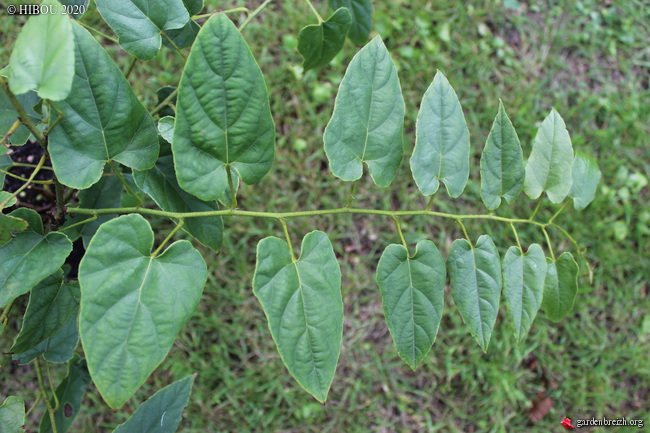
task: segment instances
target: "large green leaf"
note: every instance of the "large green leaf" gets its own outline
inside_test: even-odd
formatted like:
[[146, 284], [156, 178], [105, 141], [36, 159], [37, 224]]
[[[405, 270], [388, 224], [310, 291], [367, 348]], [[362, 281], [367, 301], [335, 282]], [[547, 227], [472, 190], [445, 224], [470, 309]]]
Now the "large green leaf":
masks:
[[573, 198], [574, 208], [578, 210], [582, 210], [593, 201], [598, 184], [601, 178], [601, 173], [597, 163], [594, 158], [579, 151], [576, 151], [572, 167], [573, 183], [569, 196]]
[[22, 353], [14, 354], [12, 358], [21, 365], [27, 364], [38, 357], [42, 355], [45, 360], [55, 363], [61, 363], [66, 362], [72, 358], [79, 341], [79, 336], [77, 323], [78, 317], [78, 309], [75, 309], [74, 313], [70, 316], [62, 328], [32, 348]]
[[503, 288], [508, 315], [513, 325], [515, 337], [520, 344], [524, 340], [535, 318], [542, 302], [547, 265], [542, 248], [537, 244], [532, 244], [525, 255], [519, 247], [510, 247], [506, 253], [502, 262]]
[[545, 191], [550, 201], [554, 203], [559, 203], [567, 196], [571, 189], [573, 180], [572, 175], [573, 151], [570, 137], [563, 119], [556, 110], [552, 109], [549, 115], [545, 118], [536, 135], [531, 154], [527, 162], [524, 189], [529, 198], [536, 199]]
[[98, 10], [104, 19], [119, 37], [119, 42], [121, 47], [141, 60], [150, 60], [157, 54], [161, 46], [161, 32], [170, 29], [177, 29], [183, 27], [190, 19], [188, 12], [181, 0], [95, 0]]
[[501, 101], [499, 101], [499, 108], [480, 160], [481, 184], [481, 198], [489, 210], [493, 210], [499, 207], [502, 198], [505, 198], [508, 203], [512, 203], [518, 196], [523, 188], [525, 172], [522, 149], [516, 131], [505, 110]]
[[137, 408], [133, 414], [127, 421], [116, 428], [113, 433], [174, 433], [177, 429], [189, 400], [189, 397], [194, 380], [194, 374], [183, 379], [173, 383], [158, 391], [149, 399]]
[[377, 268], [377, 282], [381, 290], [383, 307], [388, 326], [400, 356], [414, 370], [426, 355], [435, 341], [444, 307], [444, 290], [446, 279], [446, 271], [444, 259], [433, 242], [426, 240], [418, 242], [414, 257], [409, 257], [408, 252], [403, 245], [391, 244], [386, 248], [379, 261]]
[[396, 69], [388, 51], [380, 36], [376, 37], [355, 55], [348, 67], [337, 94], [333, 115], [325, 130], [324, 137], [325, 151], [334, 175], [346, 181], [358, 180], [362, 175], [364, 161], [367, 165], [369, 173], [377, 185], [386, 187], [391, 183], [395, 176], [403, 155], [402, 140], [405, 105]]
[[299, 34], [298, 49], [303, 58], [303, 70], [322, 67], [328, 64], [342, 48], [344, 44], [346, 36], [350, 28], [352, 21], [350, 13], [347, 8], [340, 8], [333, 13], [327, 20], [318, 24], [310, 25], [303, 28]]
[[[54, 414], [55, 422], [58, 433], [64, 433], [70, 428], [81, 407], [82, 399], [85, 393], [87, 386], [90, 381], [90, 376], [87, 369], [86, 361], [77, 357], [70, 362], [68, 366], [68, 373], [55, 391], [59, 407]], [[39, 433], [50, 433], [53, 431], [49, 415], [46, 411], [43, 415], [39, 428]], [[56, 403], [52, 401], [52, 407]]]
[[[168, 145], [162, 145], [161, 150], [161, 155], [153, 168], [149, 170], [134, 173], [134, 179], [137, 185], [151, 197], [162, 210], [176, 212], [190, 212], [213, 211], [218, 210], [219, 206], [215, 201], [209, 202], [203, 201], [184, 191], [178, 184], [174, 170], [173, 158]], [[182, 228], [200, 242], [216, 252], [221, 248], [223, 231], [223, 223], [221, 217], [204, 217], [200, 218], [187, 218]]]
[[570, 252], [564, 252], [555, 262], [551, 259], [547, 258], [548, 269], [544, 285], [544, 290], [542, 306], [547, 317], [552, 321], [556, 322], [566, 317], [573, 307], [577, 293], [577, 286], [578, 266]]
[[364, 45], [368, 40], [369, 34], [372, 28], [372, 18], [373, 10], [371, 0], [329, 0], [330, 7], [334, 10], [344, 7], [348, 8], [352, 17], [352, 25], [348, 34], [348, 38], [356, 45]]
[[31, 16], [17, 37], [11, 56], [7, 74], [9, 81], [9, 88], [13, 94], [22, 94], [35, 89], [41, 98], [58, 101], [66, 98], [71, 91], [75, 60], [74, 43], [71, 26], [71, 21], [68, 16], [63, 14], [63, 7], [55, 0], [45, 0], [40, 7], [50, 7], [52, 12]]
[[304, 236], [300, 258], [294, 262], [287, 244], [277, 237], [267, 237], [259, 242], [257, 250], [257, 262], [253, 282], [254, 293], [259, 300], [267, 317], [271, 333], [283, 361], [290, 373], [304, 389], [322, 403], [326, 401], [328, 392], [333, 380], [342, 340], [343, 308], [341, 290], [341, 272], [330, 241], [324, 232], [314, 231]]
[[59, 270], [47, 277], [32, 289], [20, 332], [10, 350], [13, 353], [22, 353], [32, 348], [62, 328], [71, 315], [76, 314], [79, 304], [79, 287], [73, 283], [63, 283], [63, 271]]
[[473, 248], [466, 239], [459, 239], [453, 242], [447, 261], [450, 277], [453, 300], [470, 332], [486, 353], [498, 313], [499, 302], [502, 286], [502, 280], [500, 260], [499, 254], [491, 238], [487, 235], [481, 235]]
[[439, 70], [423, 97], [416, 123], [416, 143], [410, 162], [411, 169], [415, 181], [422, 194], [427, 195], [435, 194], [438, 190], [440, 180], [444, 183], [450, 196], [457, 197], [463, 192], [469, 176], [469, 164], [470, 150], [469, 133], [461, 105], [454, 90], [444, 75]]
[[25, 417], [25, 403], [21, 398], [14, 396], [8, 396], [0, 407], [0, 433], [24, 433]]
[[236, 170], [240, 179], [248, 184], [256, 183], [267, 173], [273, 162], [275, 143], [275, 127], [271, 116], [267, 91], [261, 71], [241, 34], [226, 15], [219, 13], [213, 16], [204, 24], [192, 48], [179, 85], [176, 117], [172, 146], [178, 181], [183, 189], [206, 201], [219, 199], [228, 186], [227, 173], [230, 168]]
[[113, 219], [102, 225], [92, 239], [79, 268], [79, 280], [81, 288], [80, 334], [92, 378], [105, 401], [113, 408], [119, 408], [128, 400], [166, 356], [178, 334], [198, 305], [207, 276], [206, 265], [199, 252], [187, 241], [177, 241], [155, 258], [151, 252], [154, 241], [154, 234], [146, 220], [136, 213]]
[[26, 219], [30, 226], [27, 231], [15, 234], [15, 238], [6, 244], [0, 247], [0, 308], [14, 299], [30, 290], [38, 283], [61, 267], [72, 249], [72, 245], [69, 239], [63, 233], [53, 232], [43, 235], [43, 230], [39, 215], [33, 210], [24, 209], [19, 212], [14, 210], [10, 215], [19, 218]]
[[89, 187], [100, 179], [106, 161], [116, 161], [134, 169], [143, 170], [152, 167], [158, 155], [158, 141], [157, 132], [152, 118], [136, 97], [127, 81], [105, 51], [86, 30], [74, 21], [73, 28], [76, 44], [76, 68], [72, 91], [67, 99], [55, 104], [63, 112], [64, 117], [49, 135], [49, 150], [56, 176], [62, 183], [73, 188], [84, 189]]

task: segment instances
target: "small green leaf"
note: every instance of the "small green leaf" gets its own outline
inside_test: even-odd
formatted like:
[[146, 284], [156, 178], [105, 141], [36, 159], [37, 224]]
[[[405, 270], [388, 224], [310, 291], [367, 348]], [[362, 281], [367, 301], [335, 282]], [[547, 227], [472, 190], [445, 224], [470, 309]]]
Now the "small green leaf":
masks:
[[36, 217], [40, 223], [40, 218], [36, 212], [32, 210], [23, 209], [22, 212], [14, 211], [10, 215], [19, 218], [25, 219], [30, 225], [27, 231], [15, 234], [15, 239], [0, 247], [0, 307], [4, 306], [14, 299], [26, 293], [41, 281], [61, 267], [72, 249], [71, 241], [62, 233], [54, 232], [42, 235], [42, 224], [39, 230], [38, 224], [32, 224]]
[[189, 397], [194, 380], [194, 374], [183, 379], [173, 383], [158, 391], [149, 399], [137, 408], [133, 414], [127, 421], [116, 428], [113, 433], [130, 433], [134, 432], [143, 433], [174, 433], [177, 429], [189, 400]]
[[22, 353], [34, 347], [61, 329], [71, 316], [77, 313], [80, 295], [78, 285], [71, 283], [63, 283], [63, 270], [59, 270], [47, 277], [32, 289], [20, 332], [10, 350], [11, 353]]
[[525, 172], [522, 149], [516, 131], [505, 110], [501, 101], [499, 101], [499, 108], [480, 160], [481, 184], [481, 198], [489, 210], [497, 209], [501, 203], [502, 196], [510, 204], [519, 196], [524, 184]]
[[515, 337], [520, 344], [524, 340], [542, 303], [547, 264], [541, 246], [537, 244], [532, 244], [525, 255], [518, 247], [510, 247], [506, 253], [502, 262], [503, 284], [503, 289], [508, 315], [513, 325]]
[[[81, 407], [82, 399], [85, 393], [87, 386], [90, 381], [90, 376], [84, 359], [79, 359], [77, 355], [68, 365], [68, 373], [55, 391], [59, 406], [54, 415], [57, 432], [62, 433], [66, 432], [71, 426]], [[47, 412], [43, 414], [39, 428], [39, 433], [51, 433], [52, 431], [50, 418]], [[56, 405], [53, 400], [52, 406]]]
[[62, 328], [34, 347], [25, 352], [13, 355], [12, 359], [17, 361], [21, 365], [27, 364], [42, 354], [45, 360], [55, 363], [61, 363], [69, 361], [72, 358], [79, 341], [79, 336], [77, 324], [78, 316], [78, 310], [76, 310], [68, 319]]
[[[27, 230], [28, 224], [25, 220], [11, 216], [0, 213], [0, 246], [2, 246], [9, 242], [13, 237], [12, 232], [19, 232]], [[0, 193], [0, 202], [4, 199]], [[12, 205], [11, 201], [8, 205]]]
[[111, 408], [119, 408], [128, 400], [166, 356], [178, 334], [198, 305], [207, 276], [206, 265], [199, 252], [187, 241], [176, 241], [158, 256], [152, 256], [151, 251], [154, 241], [154, 235], [147, 221], [139, 215], [132, 214], [113, 219], [102, 225], [91, 241], [79, 268], [79, 280], [81, 287], [80, 333], [90, 373], [101, 395]]
[[0, 432], [5, 433], [24, 433], [25, 417], [25, 403], [21, 398], [14, 396], [8, 396], [0, 407]]
[[271, 333], [285, 366], [301, 386], [321, 403], [325, 402], [332, 382], [340, 352], [343, 324], [343, 311], [340, 268], [327, 235], [320, 231], [313, 231], [305, 236], [302, 243], [301, 256], [297, 261], [292, 260], [290, 250], [284, 241], [275, 237], [266, 237], [259, 242], [257, 250], [257, 262], [253, 282], [254, 294], [259, 300], [267, 317]]
[[76, 44], [76, 70], [71, 93], [66, 100], [55, 104], [65, 115], [49, 135], [49, 150], [54, 170], [59, 180], [64, 184], [73, 188], [82, 189], [88, 188], [99, 180], [106, 161], [116, 161], [136, 170], [144, 170], [152, 167], [158, 155], [158, 135], [152, 118], [136, 97], [127, 81], [105, 51], [86, 30], [74, 21], [73, 28]]
[[219, 13], [214, 15], [204, 24], [190, 52], [179, 86], [176, 117], [172, 146], [178, 182], [184, 190], [206, 201], [217, 200], [228, 187], [227, 170], [233, 167], [241, 180], [248, 184], [258, 182], [269, 170], [273, 162], [275, 147], [275, 127], [271, 116], [267, 91], [261, 71], [241, 34], [225, 14]]
[[592, 157], [576, 150], [572, 168], [573, 174], [573, 184], [569, 196], [573, 198], [574, 208], [577, 210], [581, 210], [588, 206], [594, 198], [598, 184], [601, 178], [601, 174], [596, 160]]
[[578, 266], [570, 252], [564, 252], [555, 262], [551, 259], [547, 258], [548, 269], [544, 285], [544, 292], [542, 306], [548, 318], [552, 321], [556, 322], [567, 316], [572, 309], [577, 295], [577, 286]]
[[[169, 145], [162, 145], [161, 154], [153, 169], [134, 173], [134, 179], [137, 185], [154, 200], [159, 207], [165, 211], [178, 212], [191, 212], [214, 211], [219, 210], [219, 206], [215, 201], [209, 202], [203, 201], [184, 191], [178, 184], [174, 170], [173, 159]], [[221, 217], [202, 217], [200, 218], [190, 218], [186, 219], [182, 229], [188, 233], [201, 243], [216, 252], [220, 250], [223, 237], [223, 223]]]
[[161, 46], [161, 32], [166, 30], [182, 28], [190, 19], [189, 14], [182, 1], [178, 0], [95, 0], [98, 10], [104, 19], [118, 36], [120, 45], [124, 50], [132, 54], [141, 60], [150, 60], [157, 54]]
[[453, 242], [447, 261], [449, 272], [453, 299], [465, 323], [468, 327], [472, 335], [485, 352], [487, 351], [492, 331], [496, 322], [502, 285], [501, 267], [499, 254], [491, 238], [487, 235], [481, 235], [474, 248], [466, 239], [459, 239]]
[[370, 31], [372, 30], [372, 18], [373, 10], [371, 0], [329, 0], [330, 7], [334, 10], [344, 7], [348, 9], [352, 18], [352, 24], [347, 37], [356, 45], [363, 45], [367, 43]]
[[171, 144], [173, 136], [174, 130], [174, 123], [175, 119], [171, 116], [166, 116], [159, 119], [157, 127], [160, 135], [164, 140]]
[[524, 189], [527, 196], [532, 199], [536, 199], [545, 191], [551, 203], [559, 203], [567, 196], [571, 189], [573, 180], [572, 175], [573, 151], [570, 137], [563, 119], [556, 110], [552, 109], [549, 115], [545, 118], [536, 135], [531, 154], [527, 162]]
[[417, 119], [416, 126], [416, 144], [410, 162], [411, 169], [415, 181], [422, 194], [427, 195], [435, 194], [438, 190], [440, 180], [444, 183], [450, 196], [456, 198], [463, 192], [469, 176], [469, 162], [470, 148], [469, 133], [460, 102], [454, 90], [444, 75], [439, 70], [423, 97]]
[[40, 7], [51, 7], [51, 12], [41, 14], [30, 17], [18, 36], [11, 55], [7, 73], [11, 92], [18, 95], [35, 89], [41, 98], [56, 101], [65, 99], [71, 91], [71, 87], [74, 74], [75, 56], [71, 22], [68, 16], [63, 14], [63, 7], [55, 0], [45, 0]]
[[298, 50], [303, 58], [303, 69], [305, 70], [322, 67], [328, 64], [342, 48], [344, 44], [346, 36], [350, 28], [352, 21], [350, 13], [347, 8], [340, 8], [333, 13], [327, 20], [319, 24], [310, 25], [303, 28], [299, 35], [298, 46]]
[[400, 356], [414, 370], [427, 354], [435, 341], [444, 307], [444, 290], [446, 279], [446, 271], [444, 259], [433, 242], [426, 240], [418, 242], [414, 257], [409, 257], [406, 248], [401, 245], [391, 244], [386, 248], [379, 261], [377, 268], [377, 282], [381, 289], [383, 307], [388, 326]]
[[380, 36], [377, 36], [354, 56], [348, 67], [337, 94], [333, 115], [325, 130], [324, 137], [325, 150], [333, 174], [345, 181], [359, 180], [363, 172], [363, 163], [367, 164], [370, 175], [378, 186], [388, 187], [394, 178], [403, 156], [402, 139], [405, 107], [399, 80], [395, 66]]

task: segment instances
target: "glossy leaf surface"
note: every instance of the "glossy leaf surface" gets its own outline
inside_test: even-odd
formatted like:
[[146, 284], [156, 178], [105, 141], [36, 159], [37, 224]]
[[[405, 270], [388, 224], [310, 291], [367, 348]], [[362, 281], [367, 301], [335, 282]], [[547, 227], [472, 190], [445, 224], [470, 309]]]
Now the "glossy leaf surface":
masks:
[[411, 169], [415, 181], [422, 194], [429, 195], [436, 193], [439, 187], [439, 181], [444, 183], [450, 196], [456, 198], [463, 192], [469, 176], [469, 133], [461, 105], [454, 90], [444, 75], [438, 71], [422, 99], [416, 123], [416, 144], [410, 162]]
[[222, 196], [228, 185], [227, 170], [233, 167], [241, 180], [248, 184], [256, 183], [267, 173], [273, 163], [275, 142], [275, 127], [271, 116], [267, 91], [261, 71], [241, 34], [226, 15], [219, 13], [211, 17], [200, 31], [193, 46], [180, 81], [172, 146], [178, 182], [184, 190], [206, 201], [215, 200]]
[[356, 45], [363, 45], [367, 43], [370, 31], [372, 30], [372, 18], [373, 10], [371, 0], [329, 0], [330, 7], [334, 10], [344, 7], [349, 10], [352, 18], [352, 24], [349, 32], [348, 33], [348, 38]]
[[409, 257], [408, 252], [402, 245], [392, 244], [386, 248], [379, 261], [377, 268], [377, 281], [381, 290], [383, 307], [388, 326], [399, 354], [414, 370], [426, 355], [435, 341], [444, 307], [444, 290], [446, 279], [446, 269], [444, 259], [433, 242], [426, 240], [418, 242], [414, 257]]
[[157, 54], [161, 46], [161, 31], [181, 28], [189, 21], [190, 17], [182, 1], [178, 0], [95, 0], [98, 10], [104, 19], [118, 36], [120, 45], [124, 50], [132, 54], [141, 60], [150, 60]]
[[177, 429], [189, 400], [190, 393], [194, 380], [194, 376], [192, 375], [167, 386], [157, 392], [149, 399], [137, 408], [133, 414], [127, 421], [116, 428], [113, 433], [129, 433], [133, 432], [144, 433], [174, 433]]
[[515, 129], [500, 100], [497, 115], [494, 120], [493, 124], [480, 160], [481, 184], [481, 197], [489, 211], [498, 208], [503, 197], [509, 203], [513, 202], [523, 189], [525, 173], [522, 149]]
[[536, 199], [545, 191], [551, 203], [559, 203], [567, 196], [571, 189], [573, 180], [572, 175], [573, 151], [570, 137], [563, 119], [554, 108], [543, 122], [536, 135], [531, 154], [527, 162], [524, 189], [529, 198]]
[[453, 242], [447, 261], [450, 276], [451, 288], [453, 299], [461, 315], [471, 334], [486, 353], [498, 313], [498, 309], [502, 286], [501, 266], [498, 252], [491, 238], [487, 235], [481, 235], [473, 248], [466, 239], [459, 239]]
[[502, 261], [503, 289], [508, 315], [514, 329], [515, 338], [520, 343], [524, 340], [534, 320], [541, 305], [544, 289], [544, 282], [546, 274], [546, 260], [541, 246], [537, 244], [532, 244], [525, 255], [518, 247], [509, 247]]
[[572, 173], [573, 179], [573, 184], [569, 196], [573, 198], [574, 209], [581, 210], [588, 206], [594, 199], [598, 184], [601, 178], [601, 173], [596, 160], [592, 157], [581, 152], [577, 151], [573, 163]]
[[334, 376], [342, 342], [343, 308], [341, 290], [341, 271], [326, 233], [314, 231], [304, 236], [300, 258], [294, 262], [288, 247], [284, 241], [275, 237], [266, 237], [259, 242], [257, 250], [257, 262], [253, 283], [254, 293], [259, 300], [267, 317], [270, 330], [282, 359], [291, 374], [303, 388], [324, 404]]
[[305, 70], [322, 67], [328, 64], [342, 48], [349, 30], [352, 23], [352, 19], [349, 11], [345, 8], [340, 8], [333, 13], [325, 22], [304, 27], [299, 34], [298, 49], [303, 59], [303, 69]]
[[67, 99], [55, 104], [65, 115], [49, 136], [49, 150], [56, 175], [62, 183], [73, 188], [84, 189], [89, 187], [100, 179], [105, 163], [112, 160], [137, 170], [152, 168], [158, 155], [158, 141], [157, 132], [152, 118], [136, 97], [127, 81], [105, 51], [85, 29], [75, 22], [73, 26], [76, 44], [76, 69], [71, 93]]
[[395, 176], [403, 155], [402, 138], [405, 107], [398, 76], [393, 61], [381, 38], [377, 36], [354, 56], [347, 70], [339, 88], [332, 117], [325, 130], [324, 137], [325, 149], [331, 169], [334, 175], [346, 181], [358, 180], [362, 175], [363, 163], [367, 164], [370, 175], [377, 185], [386, 187], [391, 183]]
[[79, 280], [81, 287], [80, 333], [91, 375], [105, 401], [113, 408], [120, 408], [145, 381], [150, 374], [166, 356], [178, 334], [198, 305], [207, 276], [206, 265], [199, 252], [187, 241], [177, 241], [155, 258], [151, 253], [155, 237], [147, 221], [139, 215], [132, 214], [116, 218], [102, 225], [92, 239], [79, 268]]
[[578, 266], [570, 252], [564, 252], [554, 263], [552, 259], [547, 258], [548, 269], [544, 285], [544, 291], [542, 307], [545, 313], [550, 320], [556, 322], [567, 316], [572, 309], [577, 295], [577, 286]]

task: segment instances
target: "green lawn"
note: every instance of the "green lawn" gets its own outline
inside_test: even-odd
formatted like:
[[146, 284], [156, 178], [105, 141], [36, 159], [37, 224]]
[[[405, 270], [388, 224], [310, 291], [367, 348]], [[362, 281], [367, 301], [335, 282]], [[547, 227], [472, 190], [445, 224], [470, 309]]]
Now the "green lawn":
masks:
[[[468, 213], [485, 213], [480, 197], [478, 161], [501, 98], [517, 131], [527, 158], [538, 125], [554, 106], [565, 119], [575, 148], [597, 156], [603, 176], [595, 201], [581, 213], [569, 206], [557, 219], [585, 247], [593, 272], [593, 283], [583, 265], [576, 305], [569, 318], [553, 324], [541, 312], [524, 344], [517, 346], [502, 308], [487, 355], [471, 338], [447, 292], [445, 311], [436, 343], [416, 373], [399, 359], [386, 326], [374, 274], [379, 256], [388, 243], [399, 242], [392, 220], [376, 216], [330, 216], [290, 220], [289, 224], [295, 246], [305, 233], [317, 228], [329, 234], [342, 269], [345, 312], [344, 337], [338, 369], [327, 404], [321, 406], [297, 385], [283, 366], [251, 286], [257, 242], [264, 236], [282, 234], [281, 226], [271, 220], [227, 218], [223, 250], [218, 254], [203, 250], [210, 272], [201, 304], [167, 358], [137, 395], [119, 413], [112, 413], [92, 387], [88, 392], [73, 431], [110, 431], [155, 390], [190, 373], [199, 372], [180, 432], [453, 432], [560, 431], [561, 418], [641, 418], [650, 424], [650, 254], [650, 187], [650, 7], [645, 1], [548, 1], [529, 6], [515, 0], [469, 2], [413, 0], [375, 1], [373, 34], [381, 34], [396, 63], [406, 103], [405, 156], [396, 179], [389, 189], [377, 188], [366, 175], [358, 186], [355, 205], [379, 209], [416, 209], [427, 205], [412, 179], [407, 162], [415, 141], [415, 121], [420, 99], [439, 68], [455, 88], [467, 117], [473, 152], [470, 182], [461, 198], [454, 201], [441, 192], [434, 201], [434, 209]], [[294, 210], [342, 206], [350, 193], [350, 186], [332, 176], [323, 151], [322, 134], [332, 112], [338, 83], [357, 48], [349, 43], [327, 68], [302, 74], [296, 44], [300, 28], [316, 21], [305, 1], [274, 0], [243, 32], [265, 75], [278, 137], [275, 167], [258, 185], [240, 187], [239, 208], [250, 210]], [[183, 63], [175, 52], [163, 49], [154, 61], [137, 64], [129, 78], [137, 94], [149, 109], [156, 105], [155, 92], [158, 87], [177, 84]], [[414, 217], [402, 222], [410, 246], [422, 239], [434, 240], [445, 257], [453, 240], [464, 235], [452, 222]], [[36, 379], [32, 367], [7, 367], [8, 357], [1, 357], [0, 384], [1, 395], [21, 395], [30, 405], [36, 394]], [[471, 238], [490, 233], [502, 254], [515, 241], [507, 225], [477, 222], [467, 225]], [[0, 66], [6, 65], [20, 20], [3, 15], [0, 19]], [[523, 195], [513, 205], [499, 210], [499, 215], [528, 217], [535, 205]], [[260, 1], [208, 2], [207, 11], [245, 6], [255, 8]], [[541, 419], [532, 423], [529, 409], [536, 399], [553, 405]], [[545, 241], [539, 229], [522, 228], [523, 244]], [[108, 51], [124, 71], [131, 58], [112, 44]], [[112, 35], [93, 7], [84, 21]], [[556, 250], [574, 250], [557, 231], [550, 234]], [[539, 215], [551, 216], [559, 207], [545, 201]], [[17, 323], [0, 338], [3, 348], [18, 329]], [[149, 219], [159, 225], [162, 239], [169, 224], [163, 220]], [[325, 0], [315, 3], [322, 16], [328, 13]], [[63, 365], [54, 374], [66, 373]]]

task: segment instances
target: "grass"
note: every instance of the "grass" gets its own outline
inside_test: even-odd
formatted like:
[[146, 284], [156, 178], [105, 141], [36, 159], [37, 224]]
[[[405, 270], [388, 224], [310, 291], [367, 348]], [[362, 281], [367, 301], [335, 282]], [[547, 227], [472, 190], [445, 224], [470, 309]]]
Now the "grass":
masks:
[[[558, 219], [588, 250], [587, 256], [595, 271], [592, 283], [583, 271], [577, 304], [570, 317], [555, 325], [540, 314], [523, 345], [516, 345], [502, 310], [487, 355], [472, 341], [448, 295], [438, 340], [418, 371], [414, 373], [398, 358], [386, 326], [373, 273], [382, 250], [398, 238], [390, 219], [354, 216], [322, 217], [289, 221], [295, 247], [303, 235], [316, 227], [330, 235], [342, 268], [345, 311], [344, 338], [338, 369], [327, 405], [322, 406], [302, 391], [285, 370], [271, 340], [264, 315], [251, 290], [256, 244], [264, 235], [281, 235], [281, 226], [273, 221], [232, 218], [224, 220], [227, 229], [223, 249], [219, 254], [203, 251], [211, 273], [199, 309], [182, 332], [167, 359], [123, 410], [113, 414], [90, 387], [74, 431], [109, 431], [157, 389], [191, 372], [199, 372], [181, 429], [185, 432], [463, 432], [550, 431], [568, 414], [575, 418], [607, 417], [650, 420], [650, 324], [648, 290], [650, 275], [650, 215], [647, 209], [650, 171], [650, 72], [650, 8], [641, 1], [550, 1], [509, 9], [517, 1], [441, 2], [375, 0], [374, 31], [382, 35], [397, 65], [406, 103], [405, 158], [391, 188], [376, 188], [366, 177], [360, 182], [356, 204], [378, 208], [421, 208], [427, 203], [415, 186], [406, 162], [414, 146], [414, 124], [420, 99], [438, 69], [443, 71], [457, 91], [467, 117], [474, 154], [469, 185], [460, 200], [450, 200], [441, 192], [434, 205], [436, 209], [472, 213], [482, 210], [479, 194], [478, 160], [501, 97], [528, 156], [537, 126], [553, 106], [564, 116], [575, 147], [597, 156], [603, 176], [596, 200], [581, 214], [569, 208]], [[239, 207], [254, 210], [289, 210], [339, 206], [345, 202], [351, 187], [334, 178], [328, 170], [322, 146], [322, 132], [332, 112], [336, 90], [347, 65], [357, 49], [348, 42], [343, 52], [327, 68], [302, 74], [295, 41], [301, 27], [315, 21], [305, 2], [274, 2], [243, 31], [265, 75], [278, 134], [276, 165], [258, 185], [240, 187]], [[155, 90], [163, 85], [176, 85], [182, 66], [178, 55], [164, 48], [154, 61], [137, 64], [129, 79], [140, 99], [151, 109], [156, 103]], [[413, 218], [404, 220], [405, 237], [412, 246], [420, 239], [432, 239], [445, 255], [452, 241], [463, 234], [450, 222]], [[4, 366], [0, 374], [2, 397], [13, 394], [32, 402], [36, 393], [33, 369]], [[502, 253], [515, 241], [506, 226], [478, 222], [467, 226], [473, 239], [490, 232]], [[3, 38], [0, 59], [6, 64], [19, 21], [3, 16], [0, 21]], [[537, 422], [531, 422], [528, 410], [537, 396], [549, 398], [553, 408]], [[513, 206], [498, 211], [505, 216], [530, 214], [533, 205], [522, 195]], [[119, 47], [108, 46], [109, 52], [123, 71], [131, 60]], [[522, 243], [543, 242], [541, 234], [532, 228], [521, 231]], [[112, 35], [94, 10], [84, 20]], [[571, 250], [571, 246], [554, 231], [551, 235], [556, 250]], [[257, 6], [257, 2], [232, 1], [219, 7]], [[2, 345], [9, 344], [17, 329], [18, 323], [3, 336]], [[551, 215], [558, 207], [544, 202], [543, 215]], [[322, 16], [326, 14], [325, 1], [315, 4]], [[164, 230], [166, 222], [152, 219]], [[65, 374], [63, 365], [54, 374]]]

